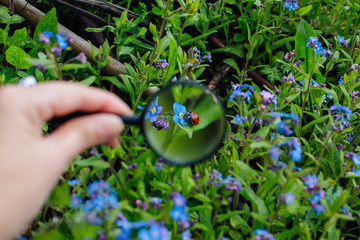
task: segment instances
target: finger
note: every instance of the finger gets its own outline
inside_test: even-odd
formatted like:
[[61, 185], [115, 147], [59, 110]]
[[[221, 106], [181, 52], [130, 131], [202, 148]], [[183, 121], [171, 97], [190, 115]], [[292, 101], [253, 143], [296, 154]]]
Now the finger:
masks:
[[119, 145], [120, 143], [119, 139], [117, 138], [119, 137], [114, 137], [105, 143], [107, 144], [107, 145], [111, 147], [115, 147]]
[[65, 154], [64, 158], [66, 162], [60, 164], [64, 166], [74, 157], [90, 147], [111, 141], [115, 137], [123, 130], [123, 123], [119, 117], [111, 114], [92, 114], [94, 115], [85, 116], [70, 120], [61, 126], [48, 136], [44, 138], [48, 141], [49, 146], [53, 148], [55, 153], [61, 154]]
[[49, 120], [55, 116], [63, 116], [76, 111], [83, 112], [104, 112], [125, 115], [132, 115], [131, 109], [118, 97], [114, 94], [95, 87], [86, 87], [79, 84], [67, 82], [52, 82], [44, 84], [40, 84], [34, 88], [28, 89], [29, 93], [35, 104], [37, 108], [37, 113], [39, 124]]

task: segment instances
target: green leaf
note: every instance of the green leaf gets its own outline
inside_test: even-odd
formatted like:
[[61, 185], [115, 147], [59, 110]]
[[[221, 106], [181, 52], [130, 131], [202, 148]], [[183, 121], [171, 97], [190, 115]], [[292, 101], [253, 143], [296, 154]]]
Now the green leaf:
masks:
[[341, 160], [340, 152], [337, 148], [335, 143], [333, 141], [331, 144], [331, 150], [329, 162], [330, 162], [330, 166], [332, 170], [335, 175], [335, 178], [338, 177], [341, 172], [342, 161]]
[[7, 50], [5, 54], [6, 54], [6, 61], [17, 68], [18, 69], [28, 69], [32, 66], [31, 65], [26, 59], [31, 58], [25, 51], [18, 47], [14, 46], [10, 46]]
[[152, 32], [153, 38], [153, 39], [155, 43], [158, 42], [159, 38], [157, 31], [157, 29], [155, 25], [151, 23], [150, 22], [150, 27], [149, 27], [151, 34]]
[[96, 78], [95, 76], [91, 76], [79, 82], [81, 84], [87, 86], [89, 86], [95, 82]]
[[37, 41], [38, 41], [40, 33], [44, 32], [45, 31], [50, 31], [57, 35], [58, 32], [57, 23], [56, 8], [53, 8], [43, 16], [37, 25], [35, 30], [34, 33], [34, 40]]
[[169, 82], [169, 80], [173, 77], [177, 63], [177, 54], [176, 54], [178, 46], [177, 45], [176, 41], [172, 38], [170, 39], [169, 48], [169, 53], [168, 58], [169, 64], [167, 68], [167, 70], [164, 81], [165, 84]]
[[311, 47], [306, 47], [306, 45], [310, 37], [315, 37], [317, 36], [313, 29], [311, 27], [306, 21], [302, 19], [298, 25], [297, 30], [295, 36], [295, 50], [298, 58], [305, 58], [306, 68], [305, 67], [305, 72], [309, 73], [311, 71], [312, 65], [312, 57], [313, 51]]
[[245, 187], [243, 191], [240, 192], [243, 197], [244, 197], [254, 205], [255, 209], [260, 215], [264, 216], [268, 216], [268, 211], [263, 200], [257, 196], [255, 192], [250, 188], [249, 187]]
[[231, 226], [235, 229], [241, 229], [241, 232], [245, 235], [247, 235], [251, 233], [251, 229], [247, 222], [242, 218], [238, 215], [231, 217], [230, 222]]
[[240, 75], [240, 70], [235, 60], [231, 58], [227, 58], [229, 59], [224, 59], [224, 63], [228, 64], [230, 66], [235, 69], [238, 75]]
[[194, 42], [198, 41], [205, 38], [214, 33], [217, 33], [217, 30], [213, 30], [211, 31], [206, 33], [190, 39], [183, 42], [182, 41], [180, 45], [182, 46], [186, 46], [189, 45]]
[[27, 38], [27, 31], [25, 26], [24, 28], [16, 30], [13, 35], [8, 42], [11, 46], [12, 45], [19, 47], [22, 47]]
[[76, 70], [86, 68], [87, 66], [86, 64], [76, 63], [66, 63], [68, 64], [64, 64], [61, 68], [62, 71]]
[[311, 5], [307, 5], [309, 6], [303, 7], [301, 8], [296, 11], [297, 14], [301, 16], [302, 16], [309, 12], [309, 10], [310, 12], [313, 6]]
[[305, 125], [302, 129], [302, 131], [306, 131], [309, 128], [321, 122], [323, 122], [329, 118], [329, 115], [325, 115], [327, 116], [323, 116], [316, 119]]
[[106, 169], [110, 167], [110, 165], [109, 163], [102, 160], [95, 156], [92, 156], [86, 159], [83, 159], [79, 158], [72, 162], [74, 165], [84, 167], [92, 167], [98, 169]]
[[[241, 211], [232, 211], [224, 214], [220, 214], [219, 213], [218, 218], [217, 222], [222, 222], [230, 218], [233, 218], [240, 215], [243, 212]], [[233, 226], [235, 229], [234, 225]]]
[[69, 185], [65, 182], [60, 185], [56, 186], [51, 195], [49, 199], [51, 205], [54, 205], [58, 207], [70, 207], [70, 194]]

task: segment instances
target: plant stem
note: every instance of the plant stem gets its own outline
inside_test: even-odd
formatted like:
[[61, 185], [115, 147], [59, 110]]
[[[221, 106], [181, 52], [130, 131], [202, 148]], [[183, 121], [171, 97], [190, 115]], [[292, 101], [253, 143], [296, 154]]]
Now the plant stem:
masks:
[[322, 158], [326, 148], [327, 148], [328, 141], [329, 141], [333, 133], [332, 131], [330, 134], [329, 133], [325, 141], [324, 146], [321, 151], [320, 154], [319, 161], [318, 159], [318, 164], [316, 166], [315, 173], [318, 174], [319, 168], [320, 167]]

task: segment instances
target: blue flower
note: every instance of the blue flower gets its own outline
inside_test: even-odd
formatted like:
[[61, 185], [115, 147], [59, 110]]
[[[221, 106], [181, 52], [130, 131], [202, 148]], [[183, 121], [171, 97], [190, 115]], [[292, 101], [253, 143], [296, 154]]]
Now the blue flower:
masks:
[[147, 112], [145, 114], [145, 119], [149, 119], [150, 122], [154, 122], [158, 117], [158, 114], [161, 112], [162, 108], [161, 106], [158, 106], [158, 97], [156, 97], [155, 101], [150, 103]]
[[173, 119], [174, 123], [179, 123], [179, 121], [182, 126], [188, 126], [188, 123], [186, 118], [185, 115], [187, 113], [186, 108], [185, 106], [180, 104], [180, 103], [175, 102], [173, 105], [174, 114]]
[[325, 206], [322, 204], [315, 204], [317, 205], [313, 206], [313, 209], [315, 213], [320, 214], [324, 212], [325, 212]]
[[283, 2], [283, 8], [287, 8], [289, 11], [293, 11], [297, 9], [298, 8], [298, 4], [297, 0], [285, 0], [287, 1]]
[[69, 180], [68, 183], [70, 186], [79, 185], [82, 181], [82, 179], [71, 179], [73, 180]]
[[76, 209], [80, 208], [82, 203], [83, 203], [83, 199], [81, 199], [75, 192], [72, 196], [71, 201], [70, 199], [70, 204], [72, 209]]
[[285, 134], [285, 132], [287, 128], [287, 126], [284, 121], [280, 120], [282, 121], [278, 122], [276, 126], [277, 126], [277, 132], [282, 133], [280, 134]]
[[310, 174], [312, 175], [307, 175], [305, 179], [305, 185], [311, 189], [314, 189], [316, 187], [317, 183], [317, 176], [314, 174]]
[[276, 160], [279, 160], [279, 156], [280, 154], [279, 150], [275, 147], [272, 147], [269, 151], [269, 155], [270, 159], [278, 161]]
[[182, 240], [191, 240], [191, 234], [189, 230], [186, 231], [181, 234]]
[[337, 42], [337, 43], [344, 44], [345, 40], [344, 37], [338, 36], [336, 36], [335, 39]]
[[309, 199], [312, 204], [314, 204], [320, 202], [320, 201], [322, 198], [320, 193], [315, 193], [315, 195], [314, 193], [310, 199]]
[[58, 45], [60, 48], [65, 49], [68, 47], [68, 44], [66, 36], [63, 35], [65, 34], [58, 33], [60, 34], [56, 34], [56, 37]]
[[358, 166], [360, 165], [360, 156], [359, 155], [353, 154], [352, 157], [352, 159], [355, 165]]
[[256, 236], [255, 235], [255, 240], [265, 239], [274, 240], [275, 240], [275, 239], [272, 234], [271, 234], [265, 229], [256, 229], [254, 232]]
[[302, 153], [301, 149], [295, 149], [291, 151], [290, 154], [292, 160], [296, 162], [300, 162], [300, 161], [302, 157]]
[[243, 117], [238, 114], [236, 114], [236, 116], [232, 119], [234, 120], [236, 124], [243, 124], [247, 119], [247, 117]]
[[185, 209], [183, 208], [177, 207], [175, 207], [171, 209], [169, 213], [170, 216], [176, 221], [177, 221], [181, 220], [183, 216], [185, 213]]
[[341, 76], [338, 82], [340, 84], [344, 84], [344, 76]]

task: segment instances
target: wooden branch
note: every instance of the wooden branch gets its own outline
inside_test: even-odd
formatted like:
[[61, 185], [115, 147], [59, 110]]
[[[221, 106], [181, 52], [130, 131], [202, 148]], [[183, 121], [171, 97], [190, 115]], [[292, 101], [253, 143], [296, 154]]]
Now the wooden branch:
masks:
[[[127, 13], [128, 18], [132, 18], [131, 19], [140, 17], [139, 15], [127, 9], [112, 3], [107, 2], [103, 0], [66, 0], [69, 2], [94, 9], [101, 10], [99, 11], [105, 12], [117, 17], [120, 17], [123, 12], [126, 11]], [[139, 23], [139, 25], [144, 27], [149, 28], [150, 24], [150, 20], [144, 19]]]
[[[58, 23], [58, 31], [63, 32], [72, 37], [74, 41], [70, 45], [72, 49], [76, 52], [81, 53], [79, 52], [84, 52], [87, 58], [90, 62], [95, 63], [95, 61], [92, 56], [92, 47], [89, 42], [80, 37], [62, 25]], [[14, 6], [16, 13], [20, 15], [32, 23], [37, 24], [44, 15], [45, 14], [33, 6], [27, 5], [25, 9], [24, 7], [26, 4], [26, 0], [11, 0], [14, 2]], [[124, 65], [115, 59], [109, 56], [111, 62], [105, 66], [102, 70], [105, 73], [109, 75], [117, 76], [120, 74], [127, 74], [126, 70]], [[3, 5], [9, 6], [9, 0], [0, 0]], [[94, 47], [96, 52], [98, 52], [98, 48]]]
[[222, 66], [214, 76], [212, 80], [210, 82], [208, 86], [210, 89], [215, 90], [217, 86], [220, 82], [225, 76], [229, 71], [232, 68], [228, 65], [226, 64]]

